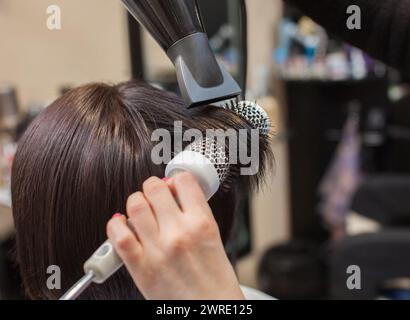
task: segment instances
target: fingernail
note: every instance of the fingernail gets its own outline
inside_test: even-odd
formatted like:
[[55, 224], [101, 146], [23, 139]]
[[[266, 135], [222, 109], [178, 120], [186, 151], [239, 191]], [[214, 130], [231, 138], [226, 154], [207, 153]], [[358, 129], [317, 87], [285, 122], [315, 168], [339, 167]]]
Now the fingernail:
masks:
[[112, 218], [116, 218], [124, 216], [120, 213], [115, 213], [112, 217]]
[[165, 177], [161, 179], [165, 182], [169, 182], [168, 181], [172, 179], [169, 179], [171, 178]]

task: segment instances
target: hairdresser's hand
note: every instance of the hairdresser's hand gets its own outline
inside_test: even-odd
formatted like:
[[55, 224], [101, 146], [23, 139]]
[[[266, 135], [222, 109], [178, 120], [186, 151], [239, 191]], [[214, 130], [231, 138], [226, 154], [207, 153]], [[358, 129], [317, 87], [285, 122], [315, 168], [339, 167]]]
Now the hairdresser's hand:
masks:
[[126, 217], [117, 216], [110, 220], [107, 227], [107, 234], [126, 266], [138, 288], [146, 299], [245, 299], [233, 269], [226, 255], [215, 219], [200, 187], [193, 176], [188, 173], [181, 173], [172, 179], [164, 181], [154, 177], [147, 180], [143, 186], [143, 193], [137, 192], [129, 197], [127, 203], [127, 214], [134, 234], [127, 225]]

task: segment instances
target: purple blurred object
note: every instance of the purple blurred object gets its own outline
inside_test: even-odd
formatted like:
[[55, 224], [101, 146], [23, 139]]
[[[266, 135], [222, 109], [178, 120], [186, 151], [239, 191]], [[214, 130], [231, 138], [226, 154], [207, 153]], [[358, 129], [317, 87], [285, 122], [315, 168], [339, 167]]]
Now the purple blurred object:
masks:
[[349, 212], [352, 199], [359, 185], [361, 179], [360, 158], [361, 141], [359, 131], [359, 114], [355, 111], [351, 111], [345, 124], [340, 142], [330, 166], [323, 179], [320, 185], [319, 190], [321, 198], [320, 211], [324, 219], [325, 224], [330, 228], [332, 239], [338, 240], [344, 237], [345, 233], [345, 223], [346, 217]]

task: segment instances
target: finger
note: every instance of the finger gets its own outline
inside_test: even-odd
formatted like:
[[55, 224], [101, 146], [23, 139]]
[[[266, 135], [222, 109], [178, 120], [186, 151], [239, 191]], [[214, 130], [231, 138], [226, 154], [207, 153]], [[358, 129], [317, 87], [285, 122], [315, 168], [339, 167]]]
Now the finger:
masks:
[[132, 227], [138, 236], [139, 240], [141, 241], [142, 245], [146, 245], [153, 241], [157, 238], [158, 232], [158, 223], [153, 212], [152, 212], [151, 208], [142, 192], [137, 192], [128, 197], [126, 205], [127, 214], [129, 218], [128, 222]]
[[206, 198], [201, 188], [196, 179], [192, 174], [187, 172], [184, 172], [177, 175], [173, 178], [173, 182], [179, 203], [184, 213], [201, 213], [212, 214]]
[[145, 181], [143, 185], [144, 196], [148, 200], [149, 204], [154, 212], [158, 221], [160, 229], [163, 226], [168, 227], [170, 224], [174, 224], [179, 217], [181, 213], [181, 211], [177, 204], [175, 199], [170, 190], [166, 182], [156, 177], [152, 177]]
[[175, 181], [172, 178], [166, 177], [162, 179], [165, 183], [166, 182], [171, 192], [174, 197], [177, 195], [176, 192], [175, 187], [173, 182]]
[[174, 180], [171, 178], [166, 177], [166, 178], [161, 179], [166, 182], [171, 192], [171, 193], [175, 200], [178, 206], [182, 213], [183, 213], [182, 209], [179, 203], [178, 196], [175, 187]]
[[172, 195], [176, 201], [177, 205], [179, 206], [178, 200], [177, 197], [177, 193], [175, 189], [175, 187], [174, 180], [171, 178], [165, 177], [167, 178], [163, 178], [163, 182], [164, 180], [167, 184], [170, 190]]
[[116, 215], [107, 223], [107, 235], [109, 239], [113, 245], [116, 251], [121, 258], [125, 264], [135, 267], [139, 260], [141, 256], [142, 252], [142, 247], [136, 236], [130, 229], [127, 225], [127, 221], [125, 216], [120, 216]]

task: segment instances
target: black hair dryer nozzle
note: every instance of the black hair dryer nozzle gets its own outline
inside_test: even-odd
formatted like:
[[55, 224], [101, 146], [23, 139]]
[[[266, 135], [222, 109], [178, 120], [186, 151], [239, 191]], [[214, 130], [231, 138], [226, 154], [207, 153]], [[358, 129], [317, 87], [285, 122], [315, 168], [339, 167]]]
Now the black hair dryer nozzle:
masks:
[[130, 13], [147, 29], [164, 50], [175, 65], [179, 87], [184, 100], [189, 107], [213, 103], [237, 97], [242, 93], [239, 86], [226, 69], [218, 63], [210, 47], [209, 42], [202, 23], [198, 6], [196, 0], [121, 0]]

